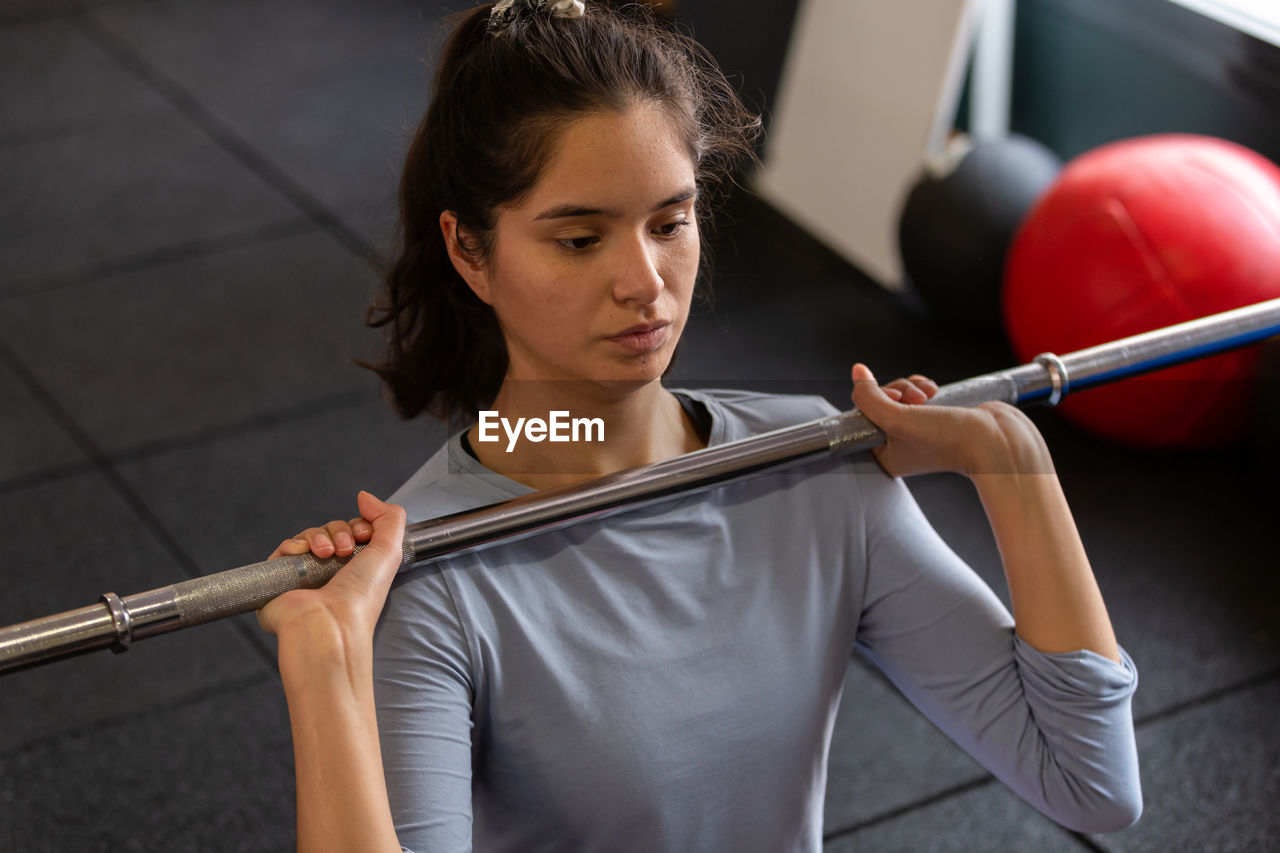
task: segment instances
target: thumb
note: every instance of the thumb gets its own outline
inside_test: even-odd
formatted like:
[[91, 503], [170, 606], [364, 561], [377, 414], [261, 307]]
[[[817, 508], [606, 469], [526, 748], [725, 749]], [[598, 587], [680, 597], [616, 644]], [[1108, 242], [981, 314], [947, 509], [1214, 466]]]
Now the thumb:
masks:
[[880, 418], [893, 415], [897, 397], [902, 396], [894, 389], [885, 389], [880, 386], [871, 370], [865, 364], [857, 363], [852, 368], [851, 375], [854, 385], [851, 398], [856, 407], [874, 422], [879, 423]]
[[357, 498], [357, 505], [361, 516], [370, 522], [373, 529], [372, 537], [367, 547], [386, 553], [396, 553], [402, 549], [406, 517], [405, 512], [402, 507], [382, 501], [367, 491], [359, 491]]
[[342, 570], [337, 573], [326, 588], [343, 588], [363, 598], [376, 602], [376, 609], [371, 612], [374, 619], [380, 611], [393, 578], [403, 562], [403, 543], [405, 524], [405, 512], [400, 506], [384, 502], [362, 490], [357, 497], [357, 503], [362, 517], [371, 523], [373, 530], [371, 539]]

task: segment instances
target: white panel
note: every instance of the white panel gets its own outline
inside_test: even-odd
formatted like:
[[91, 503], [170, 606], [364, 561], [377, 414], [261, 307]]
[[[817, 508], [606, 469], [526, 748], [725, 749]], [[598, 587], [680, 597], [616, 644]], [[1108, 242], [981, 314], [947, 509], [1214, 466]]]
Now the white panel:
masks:
[[1276, 0], [1172, 0], [1178, 4], [1194, 10], [1262, 40], [1280, 47], [1280, 2]]
[[953, 117], [968, 48], [971, 13], [967, 0], [803, 0], [798, 10], [767, 143], [765, 164], [756, 181], [757, 189], [771, 203], [854, 264], [892, 289], [900, 286], [902, 276], [896, 241], [896, 223], [907, 184], [920, 170], [932, 134], [934, 150], [941, 152], [941, 133]]

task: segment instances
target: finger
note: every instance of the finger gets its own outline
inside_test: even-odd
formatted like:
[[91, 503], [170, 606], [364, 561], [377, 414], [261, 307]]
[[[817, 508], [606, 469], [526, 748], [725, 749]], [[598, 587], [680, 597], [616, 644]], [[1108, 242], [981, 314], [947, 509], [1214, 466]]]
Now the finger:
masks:
[[291, 538], [282, 541], [276, 549], [267, 559], [275, 559], [282, 556], [290, 556], [304, 554], [310, 550], [309, 544], [305, 539]]
[[305, 530], [296, 535], [295, 538], [306, 542], [311, 552], [316, 556], [323, 559], [335, 555], [336, 545], [325, 527], [313, 527]]
[[912, 374], [909, 378], [912, 382], [926, 394], [927, 398], [931, 399], [939, 392], [939, 386], [932, 380], [926, 376], [919, 374]]
[[887, 390], [891, 388], [899, 391], [901, 402], [912, 405], [921, 404], [927, 402], [929, 397], [925, 391], [919, 387], [910, 379], [901, 378], [893, 381], [884, 386]]
[[344, 557], [353, 554], [355, 547], [355, 537], [350, 523], [343, 520], [335, 520], [325, 524], [325, 530], [334, 546], [336, 556]]
[[349, 524], [356, 542], [361, 543], [367, 542], [372, 535], [373, 529], [369, 522], [361, 517], [357, 517], [350, 520]]

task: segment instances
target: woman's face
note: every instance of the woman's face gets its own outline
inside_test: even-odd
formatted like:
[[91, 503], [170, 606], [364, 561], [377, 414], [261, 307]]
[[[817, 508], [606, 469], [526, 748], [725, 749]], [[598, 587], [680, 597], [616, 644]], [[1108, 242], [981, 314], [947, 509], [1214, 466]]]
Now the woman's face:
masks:
[[532, 191], [520, 203], [499, 209], [491, 254], [481, 269], [466, 277], [477, 295], [494, 308], [506, 341], [509, 357], [508, 380], [590, 380], [619, 390], [654, 381], [665, 372], [687, 319], [699, 261], [699, 240], [695, 212], [695, 170], [682, 140], [661, 107], [640, 103], [623, 112], [597, 112], [575, 120], [560, 133], [552, 158]]

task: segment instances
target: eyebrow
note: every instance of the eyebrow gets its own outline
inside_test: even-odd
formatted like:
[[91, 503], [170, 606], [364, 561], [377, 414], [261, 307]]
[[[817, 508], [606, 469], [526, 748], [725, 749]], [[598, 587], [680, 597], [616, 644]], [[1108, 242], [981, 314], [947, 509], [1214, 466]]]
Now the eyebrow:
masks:
[[[610, 218], [620, 218], [623, 214], [615, 209], [591, 208], [570, 203], [553, 207], [546, 210], [534, 217], [534, 221], [554, 219], [595, 216], [602, 216]], [[650, 212], [657, 212], [674, 205], [690, 200], [696, 196], [696, 189], [688, 188], [654, 206]]]

